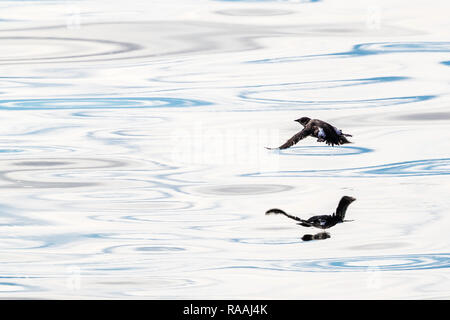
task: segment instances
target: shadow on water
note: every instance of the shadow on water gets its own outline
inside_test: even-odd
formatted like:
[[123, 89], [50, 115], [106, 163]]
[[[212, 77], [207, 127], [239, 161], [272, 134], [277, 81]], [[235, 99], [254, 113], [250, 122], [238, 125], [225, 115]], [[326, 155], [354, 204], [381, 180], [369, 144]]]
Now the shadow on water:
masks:
[[331, 235], [327, 232], [321, 232], [313, 235], [311, 234], [305, 234], [301, 239], [304, 241], [318, 240], [322, 240], [326, 239], [331, 238]]
[[140, 45], [124, 42], [112, 41], [101, 39], [62, 38], [54, 37], [24, 37], [16, 36], [14, 37], [0, 37], [1, 42], [8, 41], [14, 43], [15, 41], [26, 42], [40, 42], [46, 45], [53, 44], [57, 46], [67, 46], [70, 44], [76, 43], [98, 45], [106, 47], [101, 50], [103, 51], [89, 53], [75, 54], [72, 52], [66, 55], [51, 56], [45, 57], [35, 57], [31, 56], [22, 58], [17, 57], [3, 58], [0, 59], [0, 64], [9, 64], [35, 62], [43, 63], [47, 61], [92, 57], [103, 56], [107, 56], [126, 53], [142, 49]]
[[429, 120], [433, 121], [440, 120], [449, 120], [450, 118], [450, 112], [429, 112], [427, 113], [422, 113], [406, 114], [394, 117], [393, 118], [393, 119], [404, 120], [412, 120], [425, 121]]
[[[91, 172], [95, 170], [119, 168], [127, 166], [125, 162], [107, 159], [85, 158], [69, 158], [52, 158], [54, 159], [12, 160], [6, 159], [0, 161], [0, 164], [8, 168], [7, 170], [0, 170], [0, 189], [23, 188], [55, 188], [59, 189], [64, 188], [75, 188], [97, 186], [98, 182], [91, 179], [85, 179], [74, 181], [74, 178], [70, 176], [70, 172]], [[25, 178], [18, 178], [18, 176], [23, 177]]]
[[240, 185], [225, 185], [213, 186], [197, 188], [196, 191], [203, 194], [226, 195], [247, 195], [270, 194], [281, 192], [288, 191], [293, 189], [293, 187], [288, 185], [264, 184], [242, 184]]
[[276, 150], [274, 151], [282, 155], [297, 156], [342, 156], [362, 154], [372, 152], [375, 150], [369, 148], [348, 146], [341, 146], [338, 148], [331, 148], [324, 146], [301, 146], [299, 147], [292, 147], [288, 149], [284, 150]]

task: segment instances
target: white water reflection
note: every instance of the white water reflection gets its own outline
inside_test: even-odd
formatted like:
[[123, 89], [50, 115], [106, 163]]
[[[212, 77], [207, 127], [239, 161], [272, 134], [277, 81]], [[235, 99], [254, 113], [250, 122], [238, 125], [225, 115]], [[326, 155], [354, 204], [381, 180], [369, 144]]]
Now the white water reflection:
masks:
[[[448, 2], [439, 0], [426, 7], [406, 1], [277, 1], [261, 0], [130, 1], [52, 1], [0, 1], [0, 113], [2, 117], [0, 132], [0, 298], [141, 298], [164, 299], [203, 298], [266, 298], [271, 299], [336, 298], [449, 298], [449, 240], [445, 231], [450, 224], [448, 195], [450, 167], [449, 143], [449, 81]], [[301, 129], [294, 120], [302, 116], [323, 119], [352, 134], [352, 144], [333, 148], [309, 138], [284, 151], [268, 151], [263, 147], [279, 145]], [[304, 218], [319, 214], [331, 214], [343, 194], [358, 198], [345, 215], [354, 222], [337, 225], [324, 234], [275, 216], [264, 216], [266, 210], [277, 206]]]

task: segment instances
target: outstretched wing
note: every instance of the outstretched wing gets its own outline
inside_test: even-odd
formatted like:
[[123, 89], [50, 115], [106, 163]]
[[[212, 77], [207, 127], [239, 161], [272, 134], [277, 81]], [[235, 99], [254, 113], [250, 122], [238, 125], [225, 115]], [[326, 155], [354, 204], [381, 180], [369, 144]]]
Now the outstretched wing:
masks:
[[297, 224], [307, 227], [314, 226], [313, 224], [308, 221], [305, 220], [295, 216], [288, 214], [282, 210], [281, 209], [273, 208], [275, 209], [271, 209], [266, 212], [266, 215], [273, 214], [281, 214], [289, 218], [300, 222]]
[[329, 124], [325, 122], [321, 122], [320, 126], [323, 130], [325, 133], [326, 137], [325, 139], [328, 145], [329, 144], [334, 145], [334, 144], [339, 145], [340, 143], [340, 137], [336, 132], [334, 127]]
[[286, 214], [283, 210], [275, 208], [273, 209], [271, 209], [265, 212], [267, 213], [264, 214], [268, 215], [271, 214]]
[[289, 148], [297, 143], [301, 140], [305, 138], [313, 133], [312, 126], [307, 125], [307, 126], [288, 140], [282, 145], [278, 148], [276, 149], [280, 149], [280, 150]]
[[272, 214], [280, 214], [284, 215], [289, 218], [294, 220], [303, 222], [304, 220], [292, 215], [288, 214], [287, 213], [280, 209], [274, 208], [274, 209], [267, 210], [265, 214], [267, 215]]

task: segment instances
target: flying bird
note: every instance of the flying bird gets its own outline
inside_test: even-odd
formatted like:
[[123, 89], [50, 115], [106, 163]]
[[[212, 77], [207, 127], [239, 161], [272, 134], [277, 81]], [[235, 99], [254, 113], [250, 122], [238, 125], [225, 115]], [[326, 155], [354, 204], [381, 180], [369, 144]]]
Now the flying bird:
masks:
[[289, 218], [290, 218], [299, 222], [298, 224], [305, 227], [315, 227], [321, 229], [326, 229], [340, 223], [352, 220], [344, 220], [346, 212], [348, 207], [352, 202], [356, 200], [355, 198], [348, 196], [343, 196], [340, 201], [336, 210], [336, 212], [331, 215], [320, 215], [314, 216], [306, 220], [291, 215], [287, 213], [280, 209], [271, 209], [266, 212], [266, 215], [273, 214], [282, 214]]
[[295, 121], [300, 123], [304, 128], [284, 143], [284, 144], [277, 148], [273, 148], [265, 147], [270, 150], [279, 149], [281, 150], [289, 148], [297, 143], [301, 140], [309, 136], [318, 138], [317, 142], [326, 142], [326, 144], [331, 146], [338, 145], [346, 144], [347, 143], [352, 143], [345, 138], [353, 136], [349, 134], [345, 134], [340, 130], [335, 127], [324, 121], [316, 119], [311, 119], [307, 117], [303, 117], [296, 120]]

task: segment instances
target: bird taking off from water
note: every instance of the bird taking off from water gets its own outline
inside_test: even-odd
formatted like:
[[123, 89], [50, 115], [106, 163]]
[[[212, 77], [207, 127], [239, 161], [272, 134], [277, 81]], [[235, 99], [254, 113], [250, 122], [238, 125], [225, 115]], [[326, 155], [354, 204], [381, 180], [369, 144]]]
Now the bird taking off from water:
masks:
[[342, 131], [333, 126], [328, 123], [321, 120], [315, 119], [311, 119], [307, 117], [303, 117], [296, 120], [295, 121], [300, 123], [304, 128], [284, 143], [284, 144], [277, 148], [271, 148], [265, 147], [270, 150], [279, 149], [281, 150], [289, 148], [297, 143], [301, 140], [309, 136], [318, 138], [317, 142], [325, 142], [330, 146], [352, 143], [345, 138], [353, 135], [341, 133]]
[[282, 210], [278, 209], [271, 209], [266, 212], [266, 215], [273, 214], [282, 214], [289, 218], [290, 218], [299, 222], [298, 224], [302, 226], [309, 227], [314, 227], [322, 229], [326, 229], [340, 223], [352, 220], [344, 220], [347, 208], [352, 202], [356, 200], [355, 198], [348, 196], [343, 196], [340, 201], [336, 210], [336, 212], [331, 215], [322, 215], [314, 216], [306, 220], [288, 214]]

